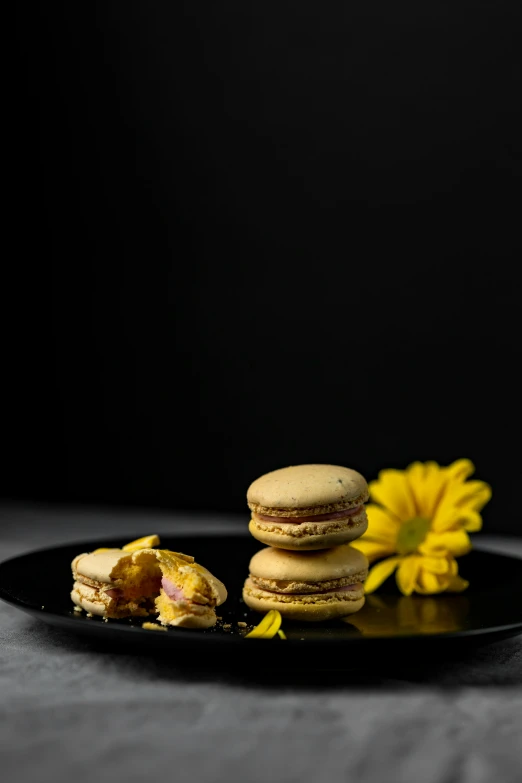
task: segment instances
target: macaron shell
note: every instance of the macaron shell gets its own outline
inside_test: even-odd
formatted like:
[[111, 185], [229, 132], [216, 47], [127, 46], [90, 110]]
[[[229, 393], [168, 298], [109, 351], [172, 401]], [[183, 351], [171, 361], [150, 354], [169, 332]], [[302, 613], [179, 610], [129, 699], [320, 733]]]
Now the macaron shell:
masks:
[[225, 585], [203, 566], [198, 565], [198, 569], [203, 572], [206, 577], [210, 583], [213, 589], [216, 599], [216, 606], [220, 606], [227, 600], [228, 594]]
[[359, 497], [368, 498], [368, 486], [363, 476], [355, 470], [339, 466], [319, 464], [308, 464], [287, 467], [266, 474], [260, 477], [251, 484], [247, 492], [247, 500], [250, 508], [279, 509], [306, 509], [318, 506], [340, 506], [349, 504]]
[[309, 622], [321, 622], [345, 617], [358, 611], [364, 606], [365, 600], [364, 596], [357, 599], [347, 600], [331, 600], [321, 603], [321, 601], [304, 603], [297, 601], [281, 601], [262, 591], [255, 591], [256, 595], [252, 594], [247, 581], [243, 590], [243, 600], [250, 609], [264, 614], [271, 610], [278, 610], [282, 616], [290, 620]]
[[217, 618], [214, 612], [209, 612], [204, 615], [186, 614], [176, 620], [168, 622], [164, 622], [159, 618], [162, 625], [167, 626], [171, 626], [194, 629], [205, 629], [215, 626]]
[[72, 561], [72, 566], [73, 574], [83, 576], [93, 581], [111, 584], [111, 575], [115, 567], [124, 559], [132, 560], [132, 554], [118, 549], [114, 549], [101, 553], [87, 553], [79, 555]]
[[75, 585], [70, 595], [73, 603], [83, 609], [87, 612], [99, 616], [105, 616], [107, 609], [107, 605], [101, 601], [95, 600], [95, 591], [89, 592], [89, 594], [78, 586]]
[[257, 577], [273, 580], [285, 580], [299, 582], [322, 582], [339, 579], [364, 572], [365, 576], [368, 568], [368, 561], [365, 555], [348, 544], [344, 544], [330, 549], [301, 553], [268, 547], [257, 552], [251, 559], [249, 567], [250, 573]]
[[202, 629], [208, 628], [214, 626], [217, 619], [216, 614], [213, 608], [206, 606], [191, 606], [182, 601], [171, 601], [162, 589], [159, 595], [154, 602], [158, 613], [157, 620], [164, 626], [171, 626], [187, 628]]
[[339, 521], [334, 524], [328, 526], [328, 532], [321, 532], [321, 526], [325, 527], [325, 523], [306, 523], [307, 528], [295, 525], [297, 535], [292, 535], [288, 532], [285, 533], [285, 528], [273, 526], [269, 529], [270, 525], [263, 523], [259, 524], [253, 517], [249, 524], [249, 531], [253, 537], [269, 546], [283, 549], [301, 551], [318, 550], [332, 547], [355, 540], [363, 535], [367, 529], [368, 523], [365, 510], [362, 519], [359, 515], [348, 523]]

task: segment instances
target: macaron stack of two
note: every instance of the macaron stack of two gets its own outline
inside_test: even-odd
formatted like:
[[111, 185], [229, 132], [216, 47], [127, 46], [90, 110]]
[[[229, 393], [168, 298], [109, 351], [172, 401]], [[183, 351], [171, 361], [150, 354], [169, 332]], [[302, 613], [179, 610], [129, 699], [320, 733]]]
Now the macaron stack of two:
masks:
[[368, 569], [367, 558], [348, 543], [363, 535], [368, 525], [364, 503], [368, 500], [368, 486], [362, 474], [348, 468], [330, 465], [316, 464], [293, 466], [271, 472], [254, 481], [247, 493], [247, 501], [252, 513], [249, 530], [256, 539], [268, 545], [251, 559], [248, 577], [243, 588], [243, 599], [250, 608], [263, 613], [276, 609], [286, 618], [299, 621], [325, 621], [349, 615], [361, 609], [364, 604], [364, 584]]

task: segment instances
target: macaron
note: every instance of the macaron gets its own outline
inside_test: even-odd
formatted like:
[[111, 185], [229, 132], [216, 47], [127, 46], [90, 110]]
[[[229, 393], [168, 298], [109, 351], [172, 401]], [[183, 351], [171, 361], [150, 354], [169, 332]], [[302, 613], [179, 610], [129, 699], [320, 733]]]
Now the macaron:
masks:
[[364, 604], [364, 584], [368, 569], [368, 561], [362, 553], [346, 544], [325, 550], [302, 552], [277, 549], [268, 547], [255, 554], [250, 561], [249, 574], [243, 589], [243, 601], [253, 610], [263, 613], [276, 609], [287, 619], [315, 622], [329, 620], [349, 615], [361, 609]]
[[225, 586], [205, 568], [195, 562], [193, 557], [182, 553], [150, 548], [145, 548], [138, 551], [127, 551], [114, 549], [78, 555], [71, 564], [74, 582], [71, 597], [73, 603], [91, 614], [111, 618], [119, 618], [132, 616], [145, 617], [151, 614], [156, 614], [161, 624], [191, 628], [209, 628], [217, 622], [215, 608], [226, 600], [227, 594]]
[[354, 540], [366, 531], [368, 523], [364, 504], [369, 498], [367, 482], [361, 474], [349, 468], [322, 464], [307, 464], [283, 468], [263, 475], [252, 483], [247, 492], [247, 500], [252, 516], [249, 526], [250, 533], [261, 542], [277, 548], [303, 551], [327, 548]]

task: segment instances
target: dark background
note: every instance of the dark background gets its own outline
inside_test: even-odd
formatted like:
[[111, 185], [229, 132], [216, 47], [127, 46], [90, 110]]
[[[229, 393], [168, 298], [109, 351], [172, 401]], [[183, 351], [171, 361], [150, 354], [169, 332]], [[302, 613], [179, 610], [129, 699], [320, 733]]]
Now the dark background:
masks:
[[370, 480], [380, 469], [433, 458], [443, 465], [465, 455], [477, 464], [477, 477], [492, 483], [495, 497], [484, 513], [489, 532], [521, 532], [515, 496], [521, 472], [519, 363], [520, 293], [515, 274], [520, 262], [520, 13], [516, 2], [381, 2], [359, 3], [37, 3], [19, 6], [9, 78], [8, 158], [16, 171], [6, 186], [11, 207], [5, 239], [8, 250], [4, 294], [4, 405], [2, 494], [6, 499], [244, 511], [246, 486], [262, 472], [299, 462], [329, 462], [356, 467]]

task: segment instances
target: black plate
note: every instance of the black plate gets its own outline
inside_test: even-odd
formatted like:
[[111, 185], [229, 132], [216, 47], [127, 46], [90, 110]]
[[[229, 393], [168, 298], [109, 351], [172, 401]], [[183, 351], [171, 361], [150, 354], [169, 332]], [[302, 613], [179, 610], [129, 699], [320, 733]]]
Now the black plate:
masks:
[[[399, 594], [392, 578], [375, 594], [368, 596], [365, 608], [345, 620], [321, 624], [301, 624], [283, 621], [287, 642], [276, 638], [278, 660], [288, 652], [291, 659], [298, 645], [301, 658], [306, 649], [315, 655], [326, 647], [349, 651], [381, 654], [387, 646], [422, 645], [425, 650], [436, 645], [463, 642], [475, 645], [522, 633], [522, 560], [481, 551], [474, 551], [460, 561], [460, 573], [471, 582], [464, 594], [404, 597]], [[224, 620], [215, 627], [205, 631], [169, 628], [167, 632], [154, 632], [141, 629], [142, 618], [107, 621], [73, 612], [69, 596], [71, 585], [70, 561], [80, 552], [91, 551], [100, 546], [122, 546], [123, 540], [97, 541], [46, 549], [16, 557], [0, 564], [0, 598], [46, 622], [70, 631], [85, 634], [104, 644], [124, 644], [127, 648], [136, 646], [195, 654], [221, 650], [228, 660], [239, 649], [242, 656], [255, 650], [268, 652], [263, 640], [245, 640], [237, 624], [238, 620], [255, 625], [262, 617], [248, 610], [241, 600], [241, 588], [248, 571], [249, 558], [259, 549], [259, 543], [247, 536], [179, 536], [175, 539], [161, 535], [162, 547], [191, 554], [225, 583], [229, 593], [228, 601], [218, 611]], [[222, 624], [231, 624], [227, 630]]]

